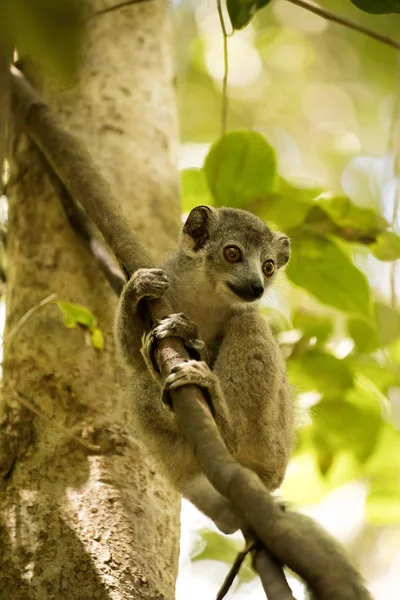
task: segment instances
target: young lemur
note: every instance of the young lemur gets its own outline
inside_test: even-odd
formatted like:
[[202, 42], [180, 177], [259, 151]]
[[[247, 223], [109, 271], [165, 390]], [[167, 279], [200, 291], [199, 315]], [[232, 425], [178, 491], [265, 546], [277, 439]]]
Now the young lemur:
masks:
[[[228, 501], [219, 494], [205, 477], [181, 432], [172, 411], [168, 409], [168, 391], [190, 383], [200, 386], [206, 394], [223, 438], [236, 459], [256, 472], [269, 490], [274, 490], [282, 483], [292, 447], [293, 437], [293, 404], [286, 376], [284, 360], [267, 324], [255, 305], [273, 281], [277, 272], [289, 260], [290, 246], [287, 236], [271, 231], [261, 219], [246, 211], [228, 208], [214, 208], [200, 206], [192, 210], [184, 226], [179, 246], [161, 269], [138, 269], [123, 289], [117, 313], [116, 326], [117, 341], [124, 359], [132, 371], [132, 400], [138, 437], [155, 459], [167, 477], [182, 494], [213, 520], [223, 532], [230, 533], [239, 528], [239, 522]], [[154, 340], [170, 336], [181, 337], [191, 356], [204, 359], [181, 362], [163, 382], [154, 365], [153, 355]], [[139, 314], [140, 301], [145, 298], [159, 298], [165, 294], [174, 309], [182, 312], [171, 314], [160, 322], [147, 334]]]

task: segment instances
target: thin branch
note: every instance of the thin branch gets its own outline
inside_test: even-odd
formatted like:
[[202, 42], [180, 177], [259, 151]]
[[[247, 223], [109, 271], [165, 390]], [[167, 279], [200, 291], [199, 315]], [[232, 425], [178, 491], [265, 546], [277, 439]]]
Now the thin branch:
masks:
[[26, 312], [14, 327], [10, 330], [6, 336], [4, 336], [2, 341], [1, 346], [2, 347], [11, 340], [14, 336], [21, 328], [26, 322], [35, 312], [49, 303], [57, 296], [54, 292], [32, 307]]
[[89, 19], [112, 12], [131, 5], [138, 4], [151, 1], [152, 0], [128, 0], [124, 1], [97, 11], [90, 15]]
[[38, 417], [51, 425], [51, 427], [59, 431], [63, 434], [77, 442], [81, 446], [91, 451], [97, 452], [101, 450], [100, 446], [92, 444], [86, 441], [80, 437], [75, 435], [65, 428], [61, 426], [53, 419], [52, 419], [43, 413], [38, 409], [29, 401], [25, 398], [23, 398], [21, 394], [17, 393], [15, 397], [16, 401], [20, 403], [24, 406], [31, 412], [37, 415]]
[[[178, 423], [202, 470], [216, 490], [229, 500], [246, 527], [250, 529], [276, 560], [290, 568], [305, 580], [318, 600], [327, 600], [333, 597], [337, 600], [366, 600], [371, 598], [359, 574], [350, 564], [339, 544], [310, 518], [290, 510], [283, 510], [267, 490], [257, 475], [237, 462], [228, 451], [201, 390], [192, 384], [171, 392], [172, 404]], [[117, 209], [117, 202], [101, 174], [97, 171], [89, 154], [73, 136], [65, 132], [50, 109], [26, 81], [14, 76], [12, 82], [14, 116], [33, 143], [40, 148], [75, 202], [81, 203], [121, 262], [131, 274], [140, 267], [152, 266], [134, 233], [128, 229], [125, 221]], [[189, 357], [180, 338], [167, 338], [158, 343], [156, 359], [163, 377], [170, 373], [173, 367]], [[148, 307], [152, 320], [162, 319], [171, 309], [166, 300], [149, 300]]]
[[319, 7], [304, 0], [287, 0], [287, 1], [319, 16], [329, 21], [335, 22], [348, 28], [358, 32], [389, 46], [395, 48], [396, 50], [400, 50], [400, 43], [392, 38], [381, 34], [362, 25], [360, 25], [344, 17], [342, 17], [325, 9]]
[[221, 0], [217, 0], [217, 8], [223, 36], [223, 43], [224, 65], [224, 72], [222, 86], [222, 96], [221, 119], [221, 135], [224, 136], [226, 132], [227, 128], [228, 108], [228, 91], [227, 87], [228, 83], [228, 72], [229, 68], [228, 57], [228, 36], [226, 28], [223, 14], [222, 9]]

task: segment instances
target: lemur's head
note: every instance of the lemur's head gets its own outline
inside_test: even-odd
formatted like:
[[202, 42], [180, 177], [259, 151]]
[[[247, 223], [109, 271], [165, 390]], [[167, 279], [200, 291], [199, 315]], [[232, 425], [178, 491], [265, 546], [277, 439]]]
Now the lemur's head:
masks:
[[202, 270], [208, 281], [215, 285], [215, 290], [234, 300], [241, 302], [251, 302], [259, 299], [271, 284], [277, 271], [288, 262], [290, 254], [290, 241], [284, 234], [271, 231], [262, 220], [247, 211], [223, 207], [216, 209], [206, 206], [198, 206], [191, 211], [183, 228], [182, 237], [182, 248], [186, 254], [197, 258], [196, 263]]

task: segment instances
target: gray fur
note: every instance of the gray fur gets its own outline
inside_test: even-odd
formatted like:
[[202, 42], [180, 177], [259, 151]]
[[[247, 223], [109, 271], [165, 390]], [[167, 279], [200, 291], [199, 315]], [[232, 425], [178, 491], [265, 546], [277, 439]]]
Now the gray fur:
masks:
[[[282, 483], [293, 444], [293, 404], [286, 376], [284, 360], [267, 324], [253, 302], [243, 300], [234, 290], [250, 289], [255, 281], [266, 289], [272, 284], [278, 269], [289, 259], [289, 242], [287, 237], [270, 231], [260, 219], [248, 212], [229, 208], [196, 207], [188, 217], [177, 249], [160, 269], [139, 269], [123, 289], [116, 318], [116, 336], [123, 358], [132, 371], [132, 407], [140, 439], [159, 464], [160, 468], [181, 493], [212, 519], [223, 532], [231, 532], [240, 527], [240, 521], [227, 502], [211, 485], [202, 473], [178, 427], [173, 413], [168, 407], [168, 390], [189, 383], [200, 385], [209, 397], [216, 421], [228, 447], [239, 461], [257, 472], [269, 490], [274, 490]], [[152, 344], [155, 338], [178, 333], [203, 362], [185, 361], [167, 378], [162, 394], [164, 402], [160, 402], [160, 391], [163, 385], [151, 359]], [[161, 297], [165, 293], [174, 310], [182, 310], [187, 319], [180, 313], [168, 317], [150, 334], [146, 334], [137, 312], [138, 303], [142, 297]], [[242, 254], [241, 262], [229, 263], [224, 256], [224, 248], [231, 245], [239, 248]], [[275, 262], [276, 272], [267, 278], [261, 267], [268, 258]]]

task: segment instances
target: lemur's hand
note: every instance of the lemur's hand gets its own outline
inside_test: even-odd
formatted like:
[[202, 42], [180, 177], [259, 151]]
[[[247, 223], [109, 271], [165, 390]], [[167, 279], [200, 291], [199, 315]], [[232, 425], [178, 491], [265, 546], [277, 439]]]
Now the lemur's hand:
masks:
[[142, 345], [141, 352], [147, 365], [158, 382], [162, 387], [163, 384], [154, 359], [154, 348], [157, 341], [169, 337], [177, 337], [181, 338], [190, 356], [195, 359], [203, 360], [207, 361], [207, 349], [205, 343], [199, 339], [197, 325], [189, 319], [182, 313], [174, 313], [164, 318], [149, 332], [144, 334], [142, 341]]
[[138, 269], [133, 275], [126, 285], [122, 293], [133, 298], [131, 299], [137, 302], [145, 297], [154, 299], [162, 297], [169, 286], [168, 280], [163, 270], [152, 268], [150, 269]]

